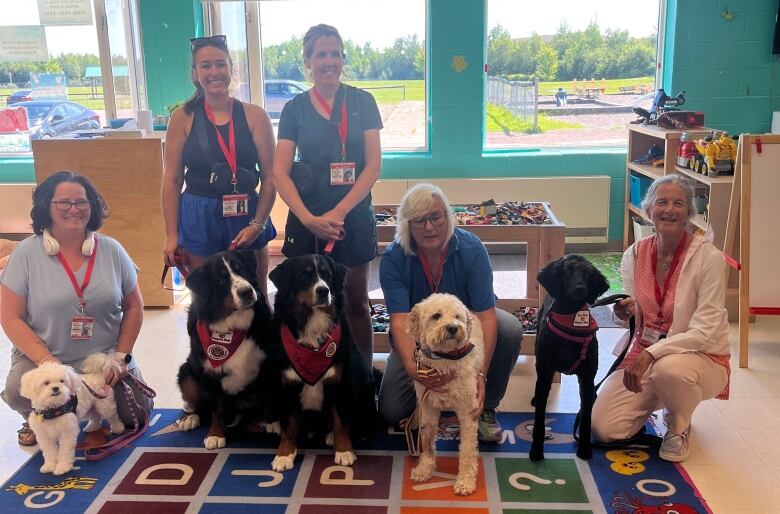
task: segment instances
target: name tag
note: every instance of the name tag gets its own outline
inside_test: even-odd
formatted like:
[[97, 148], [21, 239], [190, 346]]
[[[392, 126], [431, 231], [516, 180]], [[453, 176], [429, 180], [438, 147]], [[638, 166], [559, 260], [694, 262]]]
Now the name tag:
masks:
[[332, 186], [337, 185], [351, 185], [355, 183], [355, 172], [356, 166], [354, 162], [345, 162], [341, 163], [330, 163], [330, 183]]
[[94, 318], [87, 316], [76, 316], [72, 318], [70, 336], [71, 334], [71, 339], [82, 340], [91, 340], [94, 326]]
[[230, 344], [232, 341], [233, 331], [220, 332], [216, 331], [212, 331], [211, 338], [212, 342], [220, 344]]
[[588, 327], [590, 323], [590, 310], [584, 310], [582, 311], [578, 311], [575, 315], [574, 321], [573, 322], [573, 326], [578, 327]]
[[666, 337], [666, 333], [656, 328], [652, 327], [647, 327], [643, 330], [641, 339], [645, 344], [650, 345], [657, 343], [660, 340]]
[[228, 217], [243, 216], [247, 215], [248, 203], [248, 194], [236, 194], [232, 195], [224, 195], [222, 198], [222, 213], [223, 217]]

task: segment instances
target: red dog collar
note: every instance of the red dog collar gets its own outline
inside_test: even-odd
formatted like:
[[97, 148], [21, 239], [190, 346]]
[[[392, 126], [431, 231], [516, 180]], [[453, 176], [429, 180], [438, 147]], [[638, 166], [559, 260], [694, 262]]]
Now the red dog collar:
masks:
[[282, 340], [285, 351], [295, 370], [302, 379], [310, 385], [314, 385], [325, 373], [330, 366], [340, 343], [341, 335], [341, 329], [339, 323], [333, 326], [330, 333], [325, 337], [317, 350], [306, 348], [297, 341], [287, 325], [282, 324], [281, 329]]
[[434, 360], [441, 359], [454, 360], [458, 360], [469, 354], [475, 347], [471, 342], [463, 346], [447, 352], [438, 352], [421, 346], [420, 350], [427, 358]]
[[241, 342], [245, 339], [246, 331], [236, 330], [229, 332], [224, 332], [212, 331], [204, 322], [196, 321], [196, 327], [201, 346], [206, 354], [211, 366], [215, 369], [224, 364], [235, 354]]

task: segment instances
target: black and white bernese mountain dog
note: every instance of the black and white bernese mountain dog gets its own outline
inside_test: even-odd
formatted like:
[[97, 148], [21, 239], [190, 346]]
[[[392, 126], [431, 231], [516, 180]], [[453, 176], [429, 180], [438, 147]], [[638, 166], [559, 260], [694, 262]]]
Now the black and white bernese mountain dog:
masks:
[[351, 439], [372, 429], [377, 418], [371, 370], [354, 343], [344, 309], [344, 285], [347, 268], [324, 255], [305, 255], [285, 260], [268, 275], [278, 290], [275, 298], [273, 328], [274, 348], [269, 371], [280, 375], [269, 382], [279, 385], [279, 394], [273, 394], [273, 416], [279, 419], [281, 441], [271, 466], [276, 472], [292, 469], [297, 452], [299, 434], [311, 433], [326, 434], [326, 444], [335, 446], [335, 464], [349, 466], [357, 459]]
[[180, 430], [187, 431], [198, 427], [202, 421], [210, 420], [210, 427], [203, 444], [208, 449], [223, 448], [226, 444], [226, 430], [228, 423], [243, 413], [255, 420], [263, 419], [263, 390], [268, 388], [261, 383], [267, 355], [263, 345], [269, 333], [271, 318], [270, 309], [259, 287], [256, 269], [257, 263], [254, 251], [238, 250], [219, 253], [209, 258], [188, 276], [186, 283], [192, 294], [187, 325], [191, 346], [187, 361], [180, 367], [177, 380], [184, 402], [184, 414], [179, 423]]

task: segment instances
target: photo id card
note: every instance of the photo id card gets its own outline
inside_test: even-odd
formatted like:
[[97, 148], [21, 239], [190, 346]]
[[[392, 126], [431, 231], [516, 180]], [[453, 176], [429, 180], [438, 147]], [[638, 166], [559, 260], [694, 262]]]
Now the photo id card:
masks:
[[222, 198], [222, 213], [223, 217], [228, 217], [243, 216], [247, 215], [248, 203], [248, 194], [234, 194], [230, 195], [224, 195]]
[[355, 172], [356, 166], [354, 162], [338, 162], [330, 164], [330, 183], [332, 186], [337, 185], [351, 185], [355, 183]]
[[72, 318], [71, 325], [71, 339], [82, 340], [91, 340], [93, 336], [94, 318], [87, 316], [76, 316]]

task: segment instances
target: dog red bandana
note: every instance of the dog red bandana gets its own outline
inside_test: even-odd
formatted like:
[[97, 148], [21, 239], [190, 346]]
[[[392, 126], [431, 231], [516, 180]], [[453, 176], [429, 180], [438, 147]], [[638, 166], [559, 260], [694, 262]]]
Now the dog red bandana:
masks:
[[200, 321], [196, 321], [196, 327], [201, 346], [206, 354], [211, 365], [215, 369], [224, 364], [234, 355], [246, 335], [246, 331], [236, 330], [225, 332], [221, 332], [209, 329], [207, 325]]
[[310, 385], [314, 385], [325, 373], [330, 366], [340, 343], [341, 329], [339, 324], [334, 325], [329, 334], [322, 340], [317, 350], [304, 347], [295, 338], [287, 325], [282, 324], [281, 331], [284, 348], [287, 355], [291, 362], [294, 369], [303, 380]]

